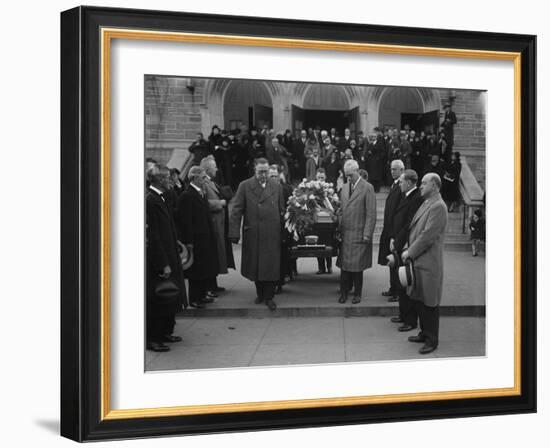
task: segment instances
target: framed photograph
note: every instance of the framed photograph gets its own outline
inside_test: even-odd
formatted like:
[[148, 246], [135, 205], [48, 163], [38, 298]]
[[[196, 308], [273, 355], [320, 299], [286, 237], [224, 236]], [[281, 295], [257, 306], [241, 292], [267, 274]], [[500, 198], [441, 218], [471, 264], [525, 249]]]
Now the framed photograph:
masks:
[[61, 177], [62, 223], [61, 435], [81, 441], [536, 412], [536, 221], [535, 36], [153, 11], [79, 7], [61, 13]]

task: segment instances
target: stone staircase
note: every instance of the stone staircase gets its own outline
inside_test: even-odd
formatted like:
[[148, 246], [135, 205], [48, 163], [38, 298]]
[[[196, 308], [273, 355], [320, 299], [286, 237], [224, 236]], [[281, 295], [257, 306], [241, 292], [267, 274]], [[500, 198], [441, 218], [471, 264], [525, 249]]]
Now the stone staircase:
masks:
[[[465, 223], [465, 233], [463, 233], [464, 206], [462, 205], [453, 212], [448, 214], [448, 222], [446, 236], [445, 240], [446, 244], [470, 244], [470, 237], [468, 227], [468, 222]], [[378, 243], [379, 241], [381, 232], [382, 232], [385, 202], [389, 191], [389, 187], [382, 187], [379, 193], [376, 193], [377, 205], [377, 220], [375, 228], [373, 242]]]

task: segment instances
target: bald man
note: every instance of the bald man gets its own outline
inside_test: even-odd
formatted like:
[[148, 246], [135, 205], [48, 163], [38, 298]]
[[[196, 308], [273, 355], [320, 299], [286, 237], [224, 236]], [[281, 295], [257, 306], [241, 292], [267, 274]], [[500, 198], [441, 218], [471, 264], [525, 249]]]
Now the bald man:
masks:
[[417, 211], [412, 219], [409, 229], [408, 248], [401, 254], [404, 262], [411, 260], [414, 268], [415, 280], [410, 297], [413, 301], [418, 311], [421, 331], [417, 336], [411, 336], [407, 339], [411, 342], [424, 343], [418, 353], [427, 354], [432, 352], [438, 347], [439, 323], [439, 308], [442, 296], [443, 276], [443, 245], [448, 216], [447, 208], [440, 194], [441, 184], [441, 179], [436, 173], [428, 173], [423, 177], [420, 189], [424, 201]]

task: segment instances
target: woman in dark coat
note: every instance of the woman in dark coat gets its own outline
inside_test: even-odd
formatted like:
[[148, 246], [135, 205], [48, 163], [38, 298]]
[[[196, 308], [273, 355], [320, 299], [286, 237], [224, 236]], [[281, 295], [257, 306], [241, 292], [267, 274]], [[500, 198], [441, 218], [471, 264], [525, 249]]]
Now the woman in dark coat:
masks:
[[221, 140], [221, 144], [214, 154], [217, 166], [219, 170], [219, 174], [218, 179], [220, 185], [233, 185], [233, 155], [231, 151], [231, 143], [229, 138], [226, 137]]
[[452, 155], [451, 161], [449, 164], [445, 164], [443, 177], [442, 180], [442, 196], [448, 207], [448, 211], [452, 212], [458, 204], [460, 198], [459, 187], [461, 168], [460, 153], [456, 150]]
[[210, 146], [210, 154], [214, 154], [216, 150], [220, 146], [221, 146], [222, 135], [221, 135], [219, 126], [215, 125], [212, 128], [211, 133], [208, 138], [208, 142]]
[[324, 160], [323, 165], [324, 170], [325, 168], [326, 178], [327, 182], [332, 183], [335, 189], [336, 189], [337, 182], [339, 177], [342, 172], [342, 165], [339, 156], [339, 152], [333, 151], [328, 158]]

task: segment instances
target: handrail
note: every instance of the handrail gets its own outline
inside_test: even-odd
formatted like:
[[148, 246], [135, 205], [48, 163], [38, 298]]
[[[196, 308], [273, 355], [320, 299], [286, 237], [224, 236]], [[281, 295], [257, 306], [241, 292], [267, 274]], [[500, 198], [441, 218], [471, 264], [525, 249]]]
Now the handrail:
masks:
[[473, 208], [480, 208], [484, 209], [485, 205], [485, 193], [479, 184], [467, 162], [467, 158], [462, 156], [461, 161], [462, 166], [459, 183], [459, 191], [462, 198], [463, 206], [463, 233], [466, 233], [466, 220], [471, 217]]

